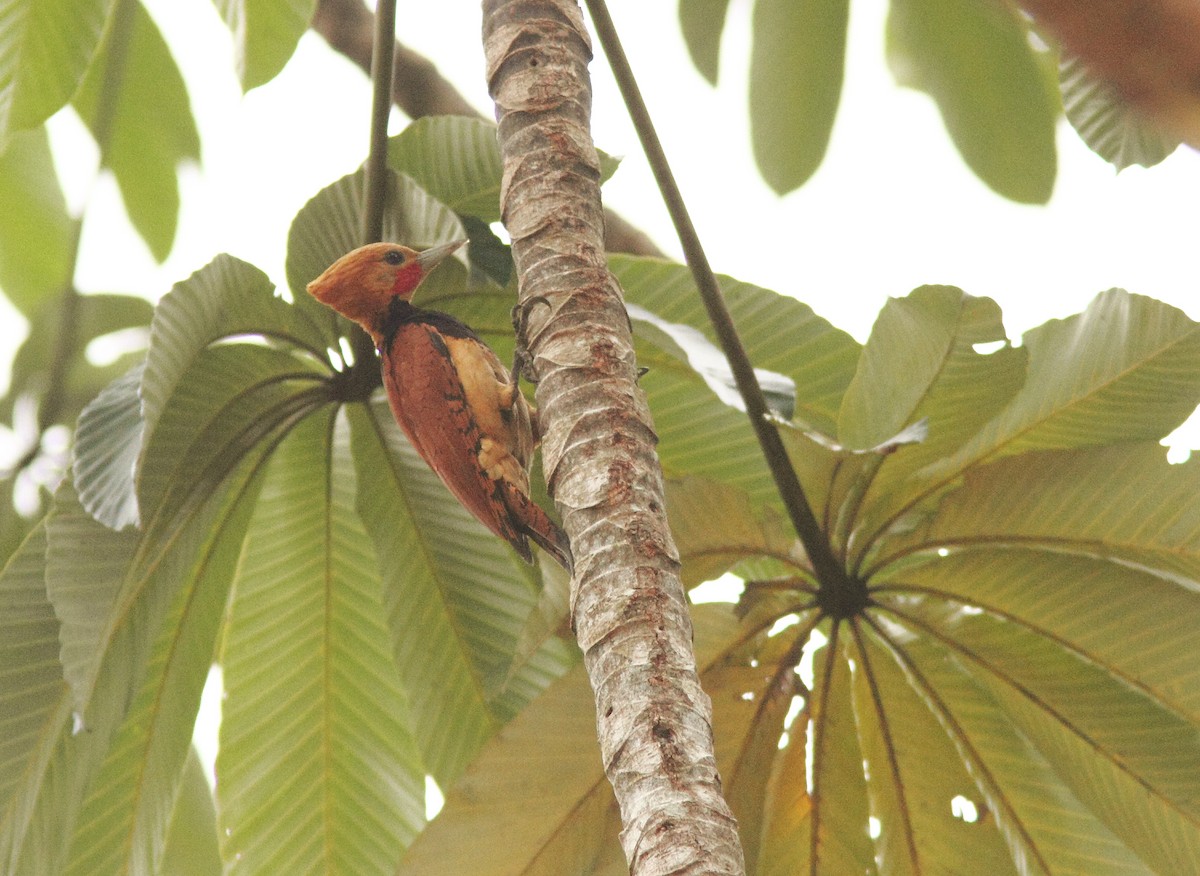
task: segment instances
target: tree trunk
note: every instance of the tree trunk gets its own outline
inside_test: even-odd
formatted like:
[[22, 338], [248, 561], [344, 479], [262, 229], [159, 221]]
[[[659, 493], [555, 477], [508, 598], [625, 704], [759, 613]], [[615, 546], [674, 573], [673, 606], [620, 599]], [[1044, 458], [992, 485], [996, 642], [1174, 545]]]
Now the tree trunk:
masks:
[[572, 619], [595, 695], [600, 753], [620, 807], [623, 826], [621, 841], [633, 874], [742, 874], [744, 866], [734, 820], [722, 796], [713, 750], [710, 701], [700, 688], [691, 642], [692, 630], [675, 547], [666, 520], [661, 469], [654, 451], [656, 438], [638, 378], [630, 328], [620, 288], [606, 266], [598, 161], [589, 130], [591, 95], [587, 66], [592, 53], [580, 10], [573, 0], [484, 0], [483, 32], [490, 92], [496, 104], [504, 166], [501, 205], [519, 279], [523, 337], [531, 355], [541, 419], [544, 472], [573, 546]]

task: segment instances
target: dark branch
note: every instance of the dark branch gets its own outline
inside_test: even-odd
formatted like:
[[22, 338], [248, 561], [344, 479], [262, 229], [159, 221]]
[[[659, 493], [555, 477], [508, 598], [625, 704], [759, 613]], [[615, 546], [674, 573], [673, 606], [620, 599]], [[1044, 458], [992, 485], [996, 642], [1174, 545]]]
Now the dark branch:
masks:
[[396, 0], [378, 0], [375, 21], [374, 51], [371, 72], [373, 91], [368, 156], [365, 169], [365, 193], [361, 243], [364, 245], [382, 240], [383, 218], [386, 202], [387, 127], [392, 103], [392, 75]]
[[777, 431], [768, 418], [769, 411], [762, 391], [682, 198], [606, 6], [604, 0], [586, 0], [598, 39], [609, 61], [623, 98], [678, 234], [685, 256], [745, 404], [748, 415], [782, 499], [822, 586], [838, 591], [849, 583], [814, 515]]

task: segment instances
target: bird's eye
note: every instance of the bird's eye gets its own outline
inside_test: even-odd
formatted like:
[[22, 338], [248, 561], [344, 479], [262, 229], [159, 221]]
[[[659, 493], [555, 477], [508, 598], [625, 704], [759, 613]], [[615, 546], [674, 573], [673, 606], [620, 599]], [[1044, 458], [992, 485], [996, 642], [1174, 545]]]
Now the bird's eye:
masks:
[[402, 252], [395, 250], [390, 250], [384, 256], [384, 261], [392, 265], [399, 265], [403, 263], [406, 258]]

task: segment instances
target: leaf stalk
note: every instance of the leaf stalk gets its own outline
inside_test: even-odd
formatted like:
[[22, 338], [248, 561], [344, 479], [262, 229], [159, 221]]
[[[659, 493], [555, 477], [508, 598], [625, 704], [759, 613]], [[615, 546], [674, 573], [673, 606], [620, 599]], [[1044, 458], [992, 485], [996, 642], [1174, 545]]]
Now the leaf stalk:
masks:
[[715, 276], [710, 266], [677, 184], [604, 0], [586, 0], [598, 40], [608, 60], [671, 219], [718, 340], [727, 358], [752, 426], [789, 517], [806, 551], [822, 589], [842, 594], [856, 589], [833, 553], [829, 540], [821, 529], [788, 456], [778, 432], [771, 422], [766, 401]]

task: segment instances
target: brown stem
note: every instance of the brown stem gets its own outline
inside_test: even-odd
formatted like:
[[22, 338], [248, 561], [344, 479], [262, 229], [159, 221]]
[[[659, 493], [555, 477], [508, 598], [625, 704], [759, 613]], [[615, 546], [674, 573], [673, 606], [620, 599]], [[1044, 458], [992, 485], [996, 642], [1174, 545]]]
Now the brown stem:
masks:
[[382, 240], [387, 190], [387, 128], [392, 102], [392, 77], [396, 0], [378, 0], [375, 17], [375, 30], [371, 72], [373, 90], [368, 155], [365, 167], [364, 200], [361, 244], [365, 245]]
[[621, 840], [632, 874], [743, 874], [744, 864], [734, 820], [723, 798], [713, 751], [710, 702], [701, 689], [695, 667], [686, 594], [680, 580], [678, 555], [666, 520], [661, 469], [654, 451], [655, 438], [643, 392], [636, 386], [636, 363], [621, 291], [606, 265], [597, 155], [590, 134], [591, 87], [586, 68], [591, 56], [588, 36], [575, 0], [485, 0], [483, 31], [490, 91], [496, 104], [504, 172], [501, 213], [512, 240], [525, 336], [536, 376], [546, 478], [569, 533], [577, 564], [572, 593], [573, 622], [595, 694], [600, 752], [622, 813]]

